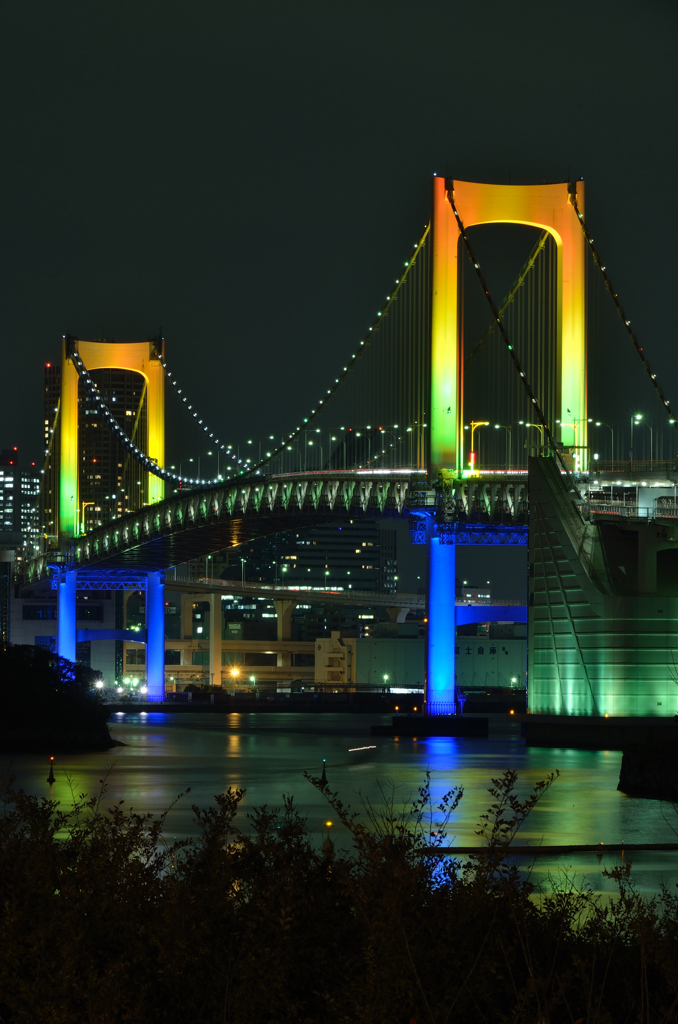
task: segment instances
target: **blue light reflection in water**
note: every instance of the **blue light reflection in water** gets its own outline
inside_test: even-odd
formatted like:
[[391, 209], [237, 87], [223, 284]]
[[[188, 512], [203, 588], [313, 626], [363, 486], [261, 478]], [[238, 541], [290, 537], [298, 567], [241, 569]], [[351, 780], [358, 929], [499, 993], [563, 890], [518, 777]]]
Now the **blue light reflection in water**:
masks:
[[[283, 793], [291, 795], [318, 838], [329, 813], [324, 799], [303, 777], [304, 769], [319, 776], [325, 757], [330, 787], [355, 809], [361, 809], [361, 795], [377, 805], [382, 801], [381, 790], [393, 791], [396, 806], [407, 807], [430, 769], [434, 804], [450, 787], [463, 786], [464, 796], [448, 827], [453, 845], [480, 844], [475, 832], [480, 815], [492, 802], [487, 791], [492, 779], [509, 767], [519, 771], [519, 794], [527, 796], [533, 785], [557, 767], [561, 774], [522, 829], [519, 842], [548, 845], [675, 842], [678, 818], [670, 806], [624, 796], [616, 790], [621, 756], [620, 752], [526, 748], [515, 725], [499, 717], [492, 720], [489, 740], [468, 740], [439, 737], [415, 740], [370, 736], [370, 724], [390, 719], [358, 714], [145, 714], [118, 716], [110, 724], [112, 735], [126, 745], [98, 754], [57, 756], [52, 796], [69, 806], [73, 793], [96, 793], [109, 765], [107, 803], [124, 798], [124, 807], [158, 814], [189, 786], [191, 790], [170, 811], [165, 832], [170, 837], [197, 834], [190, 804], [207, 807], [215, 794], [235, 785], [246, 789], [243, 812], [261, 804], [278, 805]], [[581, 854], [535, 860], [535, 877], [544, 878], [559, 867], [571, 866], [580, 878], [585, 873], [596, 890], [612, 890], [615, 886], [601, 877], [601, 869], [619, 862], [611, 855]], [[675, 853], [647, 852], [634, 855], [634, 875], [640, 888], [656, 892], [662, 879], [672, 886], [678, 879], [678, 857]], [[49, 796], [46, 759], [23, 754], [12, 758], [18, 784], [31, 793]], [[348, 837], [336, 822], [333, 837], [339, 846], [348, 847]], [[349, 752], [353, 748], [375, 744], [375, 749]]]

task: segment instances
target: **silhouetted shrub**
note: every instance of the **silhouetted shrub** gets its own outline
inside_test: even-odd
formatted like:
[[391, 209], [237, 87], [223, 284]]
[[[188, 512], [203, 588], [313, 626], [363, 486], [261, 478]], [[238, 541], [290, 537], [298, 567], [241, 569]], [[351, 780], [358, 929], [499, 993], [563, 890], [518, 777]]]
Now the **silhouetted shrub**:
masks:
[[475, 1022], [673, 1021], [678, 1003], [676, 899], [668, 893], [646, 901], [633, 890], [628, 870], [617, 872], [619, 896], [605, 904], [588, 891], [564, 888], [538, 897], [507, 854], [508, 844], [552, 779], [539, 784], [527, 801], [516, 798], [516, 773], [508, 771], [491, 785], [492, 806], [477, 827], [485, 846], [463, 865], [444, 850], [446, 821], [462, 794], [454, 790], [432, 808], [428, 778], [404, 816], [387, 789], [379, 809], [368, 804], [361, 818], [323, 788], [334, 813], [348, 828], [353, 848], [340, 853], [328, 840], [318, 850], [290, 798], [279, 809], [258, 808], [242, 827], [237, 823], [242, 790], [220, 794], [209, 809], [193, 808], [199, 828], [197, 840], [163, 843], [164, 820], [116, 805], [103, 811], [99, 798], [78, 797], [71, 811], [4, 785], [0, 837], [0, 1017], [5, 1024], [106, 1024], [133, 1022], [267, 1024], [297, 1022], [385, 1024]]
[[115, 745], [106, 726], [108, 711], [102, 704], [94, 687], [96, 672], [36, 646], [12, 645], [0, 652], [0, 751], [36, 751], [48, 754], [63, 750], [82, 749], [86, 750], [107, 749]]

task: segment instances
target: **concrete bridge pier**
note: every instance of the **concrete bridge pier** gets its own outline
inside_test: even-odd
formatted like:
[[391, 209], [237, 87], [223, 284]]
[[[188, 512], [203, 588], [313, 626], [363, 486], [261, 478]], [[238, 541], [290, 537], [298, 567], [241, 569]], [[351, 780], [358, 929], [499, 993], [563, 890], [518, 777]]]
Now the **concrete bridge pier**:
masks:
[[407, 607], [387, 607], [386, 610], [390, 623], [401, 623], [405, 622], [410, 609]]
[[147, 573], [146, 596], [146, 680], [148, 700], [163, 701], [165, 688], [164, 671], [165, 644], [164, 639], [164, 574], [157, 572]]
[[220, 594], [209, 593], [209, 672], [210, 686], [222, 686], [222, 642], [223, 618]]
[[76, 658], [76, 609], [77, 571], [67, 570], [59, 573], [57, 596], [57, 652], [59, 656], [74, 662]]
[[428, 634], [426, 676], [426, 702], [431, 713], [455, 713], [455, 637], [456, 627], [455, 574], [456, 548], [452, 538], [437, 532], [430, 516], [427, 528], [427, 541], [429, 557], [428, 610]]
[[[298, 602], [292, 599], [280, 599], [273, 602], [277, 617], [277, 640], [280, 641], [291, 639], [291, 623], [293, 611], [296, 607]], [[287, 651], [277, 652], [276, 663], [278, 667], [291, 667], [291, 654]]]

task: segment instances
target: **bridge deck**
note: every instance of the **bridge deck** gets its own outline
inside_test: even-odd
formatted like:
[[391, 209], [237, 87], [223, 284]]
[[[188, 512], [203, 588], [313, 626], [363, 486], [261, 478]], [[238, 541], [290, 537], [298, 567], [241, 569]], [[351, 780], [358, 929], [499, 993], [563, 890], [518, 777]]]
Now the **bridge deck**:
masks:
[[[73, 540], [65, 552], [47, 552], [29, 564], [29, 578], [42, 575], [50, 564], [62, 563], [73, 567], [98, 566], [105, 568], [163, 570], [219, 550], [240, 545], [270, 534], [311, 527], [321, 522], [347, 520], [359, 517], [407, 517], [412, 511], [434, 509], [439, 499], [436, 490], [430, 488], [425, 474], [407, 469], [342, 472], [313, 472], [272, 477], [257, 476], [178, 493], [163, 501], [100, 526], [84, 536]], [[462, 518], [481, 523], [523, 523], [527, 512], [527, 474], [523, 471], [488, 470], [454, 482], [453, 502]]]

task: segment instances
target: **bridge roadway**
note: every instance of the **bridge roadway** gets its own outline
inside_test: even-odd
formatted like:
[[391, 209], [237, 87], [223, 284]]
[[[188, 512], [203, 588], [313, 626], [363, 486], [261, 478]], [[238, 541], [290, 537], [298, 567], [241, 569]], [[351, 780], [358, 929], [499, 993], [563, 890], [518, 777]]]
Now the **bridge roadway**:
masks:
[[[27, 567], [29, 580], [44, 574], [50, 565], [60, 564], [69, 568], [90, 567], [136, 569], [158, 572], [199, 557], [274, 533], [365, 516], [406, 517], [415, 511], [436, 508], [439, 493], [430, 487], [426, 474], [414, 469], [321, 471], [280, 475], [248, 477], [188, 491], [182, 490], [156, 504], [114, 520], [62, 545], [61, 552], [50, 551], [30, 561]], [[527, 511], [527, 471], [488, 470], [455, 483], [451, 497], [459, 512], [477, 522], [524, 523]]]
[[[112, 521], [62, 545], [62, 550], [46, 552], [27, 562], [26, 571], [29, 580], [45, 575], [50, 566], [162, 571], [207, 554], [279, 532], [365, 516], [407, 517], [437, 508], [442, 494], [431, 486], [425, 473], [411, 469], [389, 470], [325, 471], [244, 478], [194, 490], [182, 490], [158, 503]], [[476, 525], [526, 525], [528, 505], [527, 470], [486, 469], [453, 483], [447, 497], [447, 516]], [[674, 463], [598, 463], [580, 480], [582, 493], [589, 487], [592, 503], [581, 511], [600, 515], [608, 501], [598, 492], [616, 487], [636, 487], [636, 506], [654, 509], [654, 514], [677, 515], [678, 466]]]
[[383, 607], [387, 609], [425, 610], [426, 600], [424, 595], [399, 593], [393, 594], [369, 592], [347, 589], [287, 587], [276, 585], [245, 583], [205, 577], [197, 580], [178, 576], [165, 576], [165, 589], [185, 593], [197, 594], [204, 593], [218, 593], [257, 598], [266, 598], [272, 602], [283, 601], [339, 604], [357, 606]]

